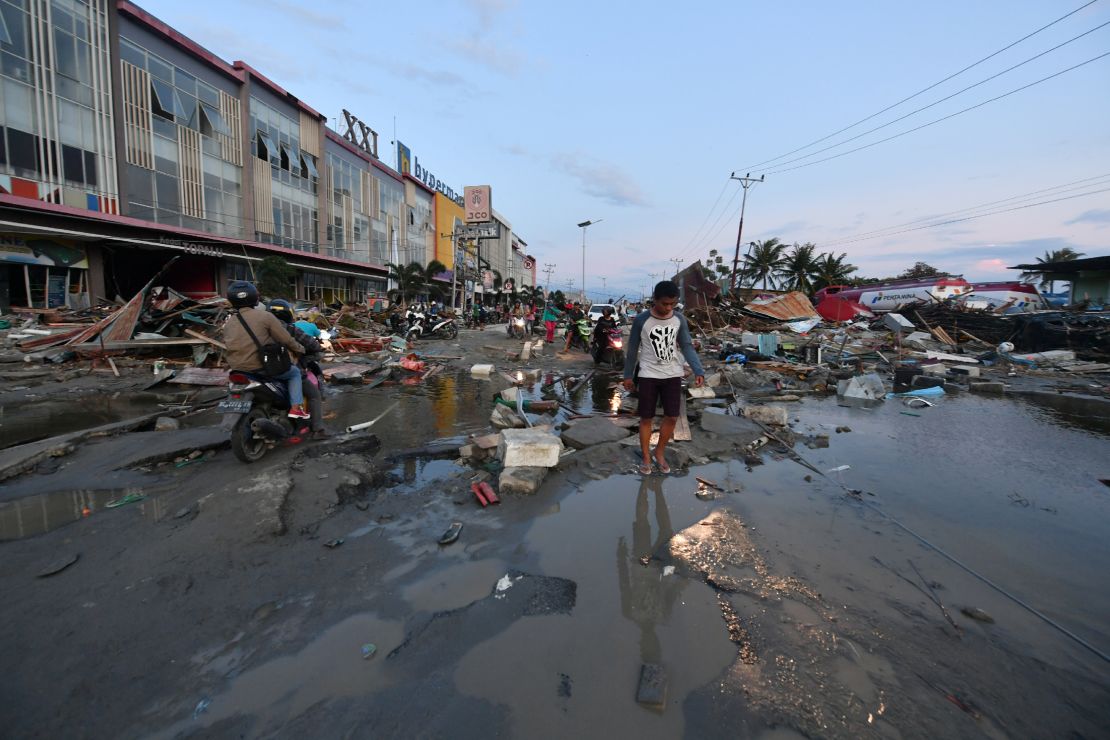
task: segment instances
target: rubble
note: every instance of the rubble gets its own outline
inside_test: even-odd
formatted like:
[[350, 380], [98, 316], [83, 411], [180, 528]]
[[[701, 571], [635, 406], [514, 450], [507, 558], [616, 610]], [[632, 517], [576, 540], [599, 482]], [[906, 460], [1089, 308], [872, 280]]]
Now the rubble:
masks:
[[563, 449], [563, 445], [559, 438], [547, 430], [539, 429], [506, 429], [501, 435], [501, 440], [498, 446], [498, 456], [505, 468], [518, 467], [538, 467], [549, 468], [558, 465], [559, 456]]
[[504, 468], [499, 477], [498, 486], [503, 493], [512, 493], [529, 495], [536, 493], [548, 473], [548, 468], [541, 466], [516, 466]]

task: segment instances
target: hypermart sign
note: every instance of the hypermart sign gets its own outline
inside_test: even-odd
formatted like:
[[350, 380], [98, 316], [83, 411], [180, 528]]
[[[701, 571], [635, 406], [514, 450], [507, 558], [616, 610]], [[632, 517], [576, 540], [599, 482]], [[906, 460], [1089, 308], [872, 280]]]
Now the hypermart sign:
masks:
[[397, 157], [398, 171], [403, 174], [407, 174], [424, 183], [427, 187], [440, 193], [458, 204], [463, 205], [463, 198], [445, 183], [437, 178], [420, 164], [418, 157], [413, 157], [409, 148], [398, 140], [397, 145]]

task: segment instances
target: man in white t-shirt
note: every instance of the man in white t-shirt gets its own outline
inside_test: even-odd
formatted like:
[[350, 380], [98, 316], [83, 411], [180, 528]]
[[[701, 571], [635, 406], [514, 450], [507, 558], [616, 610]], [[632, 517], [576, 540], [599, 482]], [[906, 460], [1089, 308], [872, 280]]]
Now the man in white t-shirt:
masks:
[[630, 391], [634, 388], [633, 377], [638, 363], [639, 430], [642, 458], [640, 472], [646, 475], [652, 472], [653, 457], [649, 447], [657, 402], [662, 398], [664, 413], [653, 461], [662, 473], [670, 473], [671, 469], [665, 459], [665, 448], [672, 437], [681, 408], [682, 380], [685, 374], [683, 358], [695, 374], [695, 384], [700, 387], [704, 381], [704, 372], [692, 342], [685, 317], [674, 310], [679, 298], [679, 288], [673, 281], [662, 281], [654, 287], [652, 308], [637, 315], [632, 324], [626, 357], [623, 386]]

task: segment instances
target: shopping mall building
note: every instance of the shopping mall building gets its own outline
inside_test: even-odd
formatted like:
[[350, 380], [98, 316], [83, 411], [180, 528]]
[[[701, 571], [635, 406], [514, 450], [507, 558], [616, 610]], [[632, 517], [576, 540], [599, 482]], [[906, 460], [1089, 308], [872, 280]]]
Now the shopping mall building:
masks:
[[290, 294], [307, 301], [360, 301], [387, 292], [387, 262], [443, 262], [449, 270], [436, 278], [464, 300], [484, 289], [483, 268], [496, 261], [522, 285], [536, 283], [517, 237], [506, 228], [500, 240], [482, 242], [483, 260], [469, 258], [479, 250], [454, 238], [463, 222], [459, 194], [399, 156], [396, 169], [380, 161], [378, 135], [352, 111], [334, 132], [321, 113], [241, 60], [229, 64], [127, 0], [0, 0], [0, 308], [81, 306], [116, 297], [129, 298], [163, 268], [172, 255], [180, 258], [159, 282], [195, 298], [220, 293], [229, 279], [251, 279], [260, 260], [278, 254], [297, 270]]

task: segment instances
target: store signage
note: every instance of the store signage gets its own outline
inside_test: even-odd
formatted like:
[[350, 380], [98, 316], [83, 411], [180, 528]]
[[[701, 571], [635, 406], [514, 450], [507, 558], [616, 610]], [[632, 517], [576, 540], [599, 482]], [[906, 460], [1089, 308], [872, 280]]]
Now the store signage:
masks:
[[414, 157], [409, 148], [398, 140], [397, 145], [397, 169], [403, 174], [407, 174], [425, 184], [429, 189], [439, 192], [459, 205], [463, 205], [463, 198], [445, 183], [437, 178], [419, 163], [419, 157]]
[[465, 220], [469, 223], [490, 221], [492, 217], [491, 192], [491, 186], [486, 185], [482, 186], [465, 186], [464, 191], [464, 202]]
[[480, 223], [468, 224], [460, 228], [457, 232], [461, 238], [466, 239], [488, 240], [500, 238], [500, 224], [497, 222]]
[[513, 293], [515, 286], [514, 280], [510, 278], [504, 281], [502, 288], [502, 293]]
[[345, 109], [342, 110], [348, 130], [343, 134], [343, 138], [373, 157], [378, 159], [378, 133], [372, 129]]
[[215, 246], [167, 238], [163, 236], [158, 241], [163, 244], [180, 249], [188, 254], [202, 256], [220, 258], [224, 257], [225, 253], [223, 249]]

